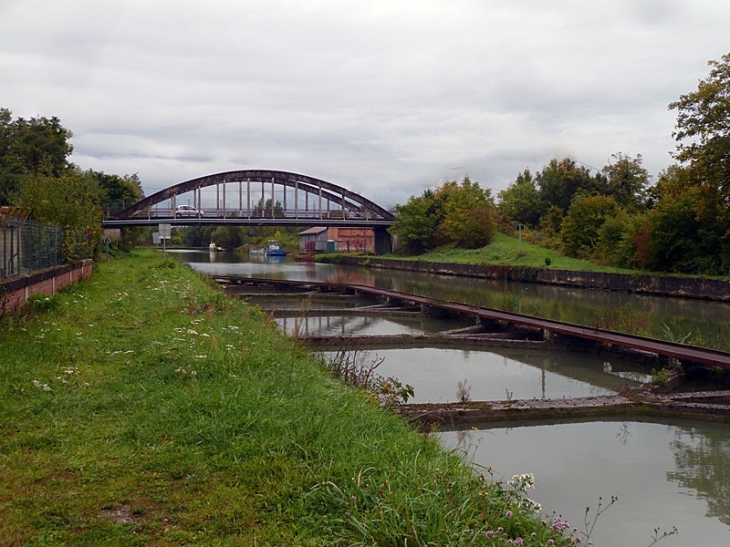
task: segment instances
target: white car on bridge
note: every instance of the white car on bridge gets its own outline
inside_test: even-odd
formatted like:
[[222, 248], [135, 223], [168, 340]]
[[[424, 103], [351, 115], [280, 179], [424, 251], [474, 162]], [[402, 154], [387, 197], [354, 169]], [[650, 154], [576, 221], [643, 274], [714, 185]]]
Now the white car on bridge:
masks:
[[174, 212], [174, 218], [191, 217], [203, 217], [204, 212], [189, 205], [181, 205], [177, 206]]

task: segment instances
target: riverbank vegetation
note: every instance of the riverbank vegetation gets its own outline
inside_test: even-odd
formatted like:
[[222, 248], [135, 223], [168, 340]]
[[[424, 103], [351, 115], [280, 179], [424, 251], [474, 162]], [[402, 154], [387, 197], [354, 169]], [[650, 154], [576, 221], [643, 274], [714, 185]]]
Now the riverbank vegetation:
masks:
[[496, 228], [493, 200], [489, 189], [481, 188], [479, 184], [465, 177], [462, 183], [452, 181], [438, 187], [435, 191], [425, 190], [421, 196], [413, 197], [405, 204], [396, 206], [396, 217], [390, 229], [391, 233], [399, 237], [407, 254], [419, 254], [442, 245], [456, 245], [462, 248], [473, 249], [485, 246], [491, 242]]
[[332, 378], [325, 366], [281, 334], [262, 312], [242, 302], [229, 299], [195, 273], [173, 261], [143, 251], [99, 265], [91, 280], [52, 297], [35, 297], [23, 313], [0, 318], [0, 518], [0, 543], [7, 545], [158, 545], [199, 543], [221, 545], [522, 545], [569, 545], [573, 540], [563, 536], [562, 521], [540, 521], [526, 496], [532, 480], [528, 475], [500, 483], [466, 466], [460, 455], [445, 451], [433, 436], [418, 434], [399, 417], [384, 411], [378, 401]]
[[[585, 259], [604, 266], [660, 272], [725, 276], [730, 268], [730, 106], [727, 99], [730, 92], [730, 53], [718, 61], [710, 61], [710, 75], [700, 82], [696, 91], [683, 95], [668, 107], [677, 111], [675, 164], [668, 166], [653, 185], [640, 155], [613, 154], [608, 164], [600, 168], [586, 165], [571, 157], [553, 159], [536, 174], [525, 168], [508, 188], [498, 194], [496, 206], [487, 209], [503, 232], [555, 250], [568, 257]], [[437, 198], [443, 190], [457, 184], [452, 181], [432, 192], [428, 190], [396, 208], [399, 214], [390, 231], [400, 239], [406, 253], [419, 254], [443, 245], [441, 211]], [[474, 217], [474, 226], [483, 224], [481, 205], [475, 205], [467, 215]], [[448, 243], [464, 248], [474, 248], [452, 238]]]
[[[495, 232], [492, 242], [487, 246], [477, 249], [462, 249], [455, 246], [444, 246], [428, 251], [416, 256], [397, 256], [398, 259], [427, 261], [431, 262], [473, 264], [488, 264], [523, 267], [540, 268], [548, 267], [562, 270], [607, 272], [616, 273], [631, 273], [632, 270], [612, 267], [594, 263], [588, 260], [569, 257], [564, 255], [553, 249], [547, 248], [525, 240], [520, 241], [519, 237], [509, 236], [501, 232]], [[382, 258], [396, 258], [396, 255], [386, 255]]]
[[223, 225], [225, 226], [192, 226], [175, 228], [171, 242], [174, 245], [190, 248], [207, 248], [212, 241], [217, 247], [229, 250], [234, 250], [247, 253], [251, 248], [258, 248], [266, 246], [269, 240], [276, 240], [281, 248], [291, 254], [299, 249], [299, 241], [297, 233], [301, 231], [301, 227], [242, 226], [241, 226]]

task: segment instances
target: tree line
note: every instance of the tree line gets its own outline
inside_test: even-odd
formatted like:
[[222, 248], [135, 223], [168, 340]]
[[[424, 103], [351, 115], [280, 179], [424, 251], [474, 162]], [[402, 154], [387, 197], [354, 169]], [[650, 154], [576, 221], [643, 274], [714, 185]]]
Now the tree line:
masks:
[[[599, 169], [590, 168], [571, 158], [553, 159], [536, 174], [526, 168], [494, 201], [489, 192], [467, 178], [462, 184], [452, 182], [410, 198], [406, 204], [396, 206], [397, 218], [390, 231], [399, 237], [407, 253], [417, 254], [445, 243], [469, 249], [483, 245], [492, 238], [494, 226], [507, 233], [514, 233], [516, 225], [524, 227], [523, 237], [573, 257], [582, 258], [617, 267], [667, 272], [720, 275], [730, 271], [730, 53], [718, 61], [709, 61], [710, 75], [699, 82], [698, 89], [682, 96], [668, 107], [678, 113], [674, 136], [676, 142], [675, 163], [661, 172], [653, 185], [640, 155], [614, 154], [607, 165]], [[478, 198], [458, 199], [468, 195]]]
[[[61, 226], [64, 230], [64, 255], [69, 261], [87, 256], [89, 248], [97, 249], [102, 237], [101, 223], [104, 211], [121, 210], [145, 197], [138, 174], [120, 176], [90, 169], [84, 170], [68, 160], [74, 149], [70, 141], [74, 133], [62, 125], [57, 117], [14, 118], [11, 111], [0, 107], [0, 206], [12, 205], [31, 208], [33, 219], [46, 224]], [[232, 249], [250, 243], [261, 243], [273, 237], [290, 246], [296, 246], [296, 228], [278, 231], [274, 228], [246, 228], [231, 226], [211, 227], [197, 226], [176, 229], [175, 243], [207, 248], [210, 242], [215, 242], [217, 246]], [[135, 244], [149, 239], [151, 229], [139, 228], [127, 228], [121, 245]], [[255, 204], [254, 214], [272, 210], [271, 198]], [[273, 208], [275, 216], [283, 215], [282, 203], [275, 201]]]
[[103, 208], [122, 208], [145, 197], [137, 174], [120, 176], [92, 170], [83, 170], [68, 160], [74, 148], [69, 141], [73, 135], [71, 131], [63, 127], [57, 117], [13, 118], [12, 111], [0, 107], [0, 206], [14, 206], [29, 207], [32, 211], [32, 218], [46, 224], [57, 225], [64, 229], [64, 255], [69, 261], [88, 255], [88, 248], [96, 249], [101, 239], [102, 230], [101, 225]]

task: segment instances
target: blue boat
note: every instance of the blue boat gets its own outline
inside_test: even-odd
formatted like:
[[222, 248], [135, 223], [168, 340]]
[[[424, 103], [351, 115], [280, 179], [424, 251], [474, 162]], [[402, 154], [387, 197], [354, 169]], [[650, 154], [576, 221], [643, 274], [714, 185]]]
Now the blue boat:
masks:
[[286, 252], [280, 248], [276, 240], [269, 240], [267, 245], [264, 249], [265, 254], [269, 256], [285, 256]]

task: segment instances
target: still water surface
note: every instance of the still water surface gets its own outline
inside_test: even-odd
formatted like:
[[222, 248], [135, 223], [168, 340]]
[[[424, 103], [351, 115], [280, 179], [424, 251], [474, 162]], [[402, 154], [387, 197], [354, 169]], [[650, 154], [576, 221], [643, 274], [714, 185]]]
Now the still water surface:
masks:
[[591, 507], [591, 521], [600, 496], [605, 504], [615, 495], [619, 501], [599, 517], [591, 539], [599, 547], [647, 546], [654, 528], [669, 530], [675, 525], [680, 534], [662, 540], [659, 545], [670, 547], [719, 546], [730, 545], [730, 436], [726, 425], [675, 421], [669, 423], [630, 421], [599, 421], [545, 425], [495, 427], [463, 432], [443, 432], [438, 434], [445, 445], [466, 451], [468, 459], [482, 467], [492, 466], [496, 478], [508, 480], [515, 474], [530, 472], [536, 476], [536, 487], [530, 497], [541, 504], [546, 515], [559, 514], [580, 530], [584, 530], [585, 507]]
[[[591, 540], [601, 547], [647, 546], [655, 527], [667, 530], [676, 525], [680, 534], [661, 541], [659, 546], [730, 546], [730, 426], [696, 421], [633, 421], [601, 421], [493, 426], [467, 431], [438, 433], [444, 445], [465, 451], [467, 459], [481, 466], [491, 466], [497, 478], [509, 479], [512, 475], [530, 472], [536, 475], [536, 490], [531, 494], [547, 515], [559, 514], [582, 530], [586, 506], [595, 508], [600, 496], [605, 502], [615, 495], [620, 500], [600, 517]], [[348, 281], [568, 321], [634, 332], [640, 329], [659, 338], [683, 335], [721, 348], [730, 344], [729, 304], [467, 279], [386, 271], [371, 271], [326, 265], [240, 261], [241, 256], [195, 252], [179, 254], [181, 258], [203, 273], [300, 280]], [[580, 354], [541, 353], [534, 355], [523, 353], [422, 349], [375, 351], [387, 357], [379, 372], [415, 386], [417, 396], [425, 400], [455, 400], [457, 380], [466, 378], [471, 387], [473, 399], [504, 399], [510, 390], [514, 399], [584, 395], [619, 389], [615, 383], [642, 379], [642, 373], [616, 360], [583, 362]], [[343, 325], [343, 317], [330, 317], [335, 330], [366, 333], [394, 333], [425, 328], [382, 319]], [[312, 318], [306, 328], [316, 328], [324, 318]]]
[[[613, 363], [602, 360], [595, 354], [569, 352], [540, 352], [536, 350], [517, 350], [505, 348], [496, 348], [485, 351], [434, 348], [374, 349], [363, 356], [366, 361], [383, 360], [376, 372], [383, 377], [394, 377], [403, 383], [414, 387], [415, 395], [409, 402], [420, 403], [453, 402], [458, 400], [457, 391], [459, 381], [465, 381], [472, 401], [485, 401], [586, 397], [612, 394], [626, 386], [636, 386], [638, 382], [620, 377], [613, 370], [636, 370], [632, 363], [612, 358]], [[335, 352], [324, 352], [325, 357], [331, 358]]]
[[373, 269], [356, 268], [333, 265], [295, 262], [288, 260], [269, 261], [264, 257], [250, 257], [227, 253], [212, 253], [197, 251], [183, 251], [176, 254], [200, 272], [223, 275], [239, 275], [247, 277], [270, 277], [279, 279], [350, 282], [491, 308], [663, 339], [679, 340], [730, 351], [730, 303], [677, 298], [672, 298], [524, 283], [508, 282]]

